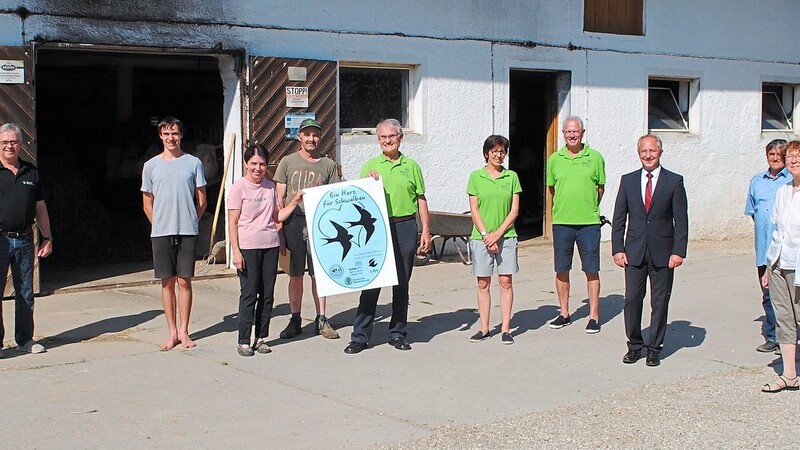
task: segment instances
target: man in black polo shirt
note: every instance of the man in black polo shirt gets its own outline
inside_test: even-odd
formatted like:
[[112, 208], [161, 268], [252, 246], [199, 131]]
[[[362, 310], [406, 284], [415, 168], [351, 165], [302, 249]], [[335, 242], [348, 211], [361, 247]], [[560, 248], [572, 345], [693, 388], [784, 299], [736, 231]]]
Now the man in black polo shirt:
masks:
[[[22, 133], [19, 126], [13, 123], [6, 123], [0, 127], [0, 208], [0, 292], [4, 292], [9, 264], [11, 268], [15, 295], [15, 340], [19, 351], [30, 353], [41, 353], [45, 351], [42, 345], [33, 341], [34, 323], [33, 317], [34, 301], [33, 289], [34, 241], [32, 226], [35, 220], [43, 236], [37, 256], [41, 258], [46, 257], [52, 252], [52, 243], [49, 218], [44, 199], [44, 193], [40, 182], [37, 167], [19, 158]], [[0, 358], [5, 356], [1, 346], [5, 333], [0, 307]]]

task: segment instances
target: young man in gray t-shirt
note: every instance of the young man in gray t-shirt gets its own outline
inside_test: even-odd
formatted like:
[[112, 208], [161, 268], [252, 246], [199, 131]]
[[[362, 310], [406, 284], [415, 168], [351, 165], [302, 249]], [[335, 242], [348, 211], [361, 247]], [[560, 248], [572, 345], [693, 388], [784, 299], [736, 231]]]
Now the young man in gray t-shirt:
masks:
[[[159, 135], [164, 147], [163, 152], [144, 163], [142, 177], [143, 209], [152, 226], [151, 237], [155, 277], [161, 279], [163, 305], [169, 331], [168, 339], [160, 346], [164, 350], [169, 350], [182, 343], [185, 349], [197, 345], [189, 338], [188, 327], [192, 302], [192, 290], [191, 279], [194, 275], [194, 261], [198, 230], [198, 221], [206, 207], [205, 179], [201, 160], [182, 151], [183, 124], [177, 119], [168, 116], [158, 124]], [[176, 313], [180, 306], [180, 330], [177, 326]], [[176, 282], [180, 289], [179, 300], [175, 291]]]

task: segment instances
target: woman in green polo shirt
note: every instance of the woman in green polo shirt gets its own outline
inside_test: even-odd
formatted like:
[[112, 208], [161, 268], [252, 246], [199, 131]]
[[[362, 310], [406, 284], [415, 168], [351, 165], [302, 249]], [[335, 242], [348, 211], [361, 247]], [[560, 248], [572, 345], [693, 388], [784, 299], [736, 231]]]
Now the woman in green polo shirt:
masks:
[[514, 225], [519, 209], [519, 194], [522, 190], [517, 174], [502, 165], [508, 152], [509, 140], [501, 135], [491, 135], [485, 141], [483, 147], [483, 156], [487, 162], [486, 166], [471, 173], [467, 186], [472, 220], [474, 225], [470, 242], [473, 261], [472, 270], [477, 279], [478, 290], [477, 295], [480, 318], [480, 330], [470, 338], [470, 342], [480, 342], [490, 337], [489, 325], [491, 302], [490, 286], [492, 274], [496, 265], [500, 290], [501, 321], [501, 340], [503, 344], [513, 344], [513, 339], [510, 333], [510, 322], [513, 299], [512, 276], [519, 270], [517, 252], [517, 236]]

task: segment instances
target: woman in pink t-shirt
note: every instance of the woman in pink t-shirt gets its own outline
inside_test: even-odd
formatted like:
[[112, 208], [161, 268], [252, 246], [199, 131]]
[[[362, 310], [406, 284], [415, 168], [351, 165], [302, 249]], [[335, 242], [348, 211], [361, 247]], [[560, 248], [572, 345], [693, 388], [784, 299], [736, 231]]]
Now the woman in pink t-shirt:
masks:
[[[283, 209], [279, 210], [275, 183], [267, 177], [268, 151], [261, 145], [251, 145], [244, 153], [247, 174], [232, 185], [227, 198], [229, 229], [232, 252], [232, 261], [239, 276], [241, 292], [239, 302], [238, 325], [239, 329], [237, 351], [240, 356], [253, 356], [255, 352], [268, 353], [272, 350], [266, 343], [274, 300], [274, 291], [281, 241], [276, 224], [285, 219], [302, 200], [301, 191]], [[251, 345], [252, 326], [255, 325], [256, 338], [255, 343]]]

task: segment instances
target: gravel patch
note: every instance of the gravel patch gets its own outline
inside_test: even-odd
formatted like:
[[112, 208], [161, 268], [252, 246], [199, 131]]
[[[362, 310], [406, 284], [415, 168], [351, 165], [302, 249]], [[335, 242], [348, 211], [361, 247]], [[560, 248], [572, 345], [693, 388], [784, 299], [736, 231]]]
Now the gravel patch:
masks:
[[769, 369], [755, 368], [735, 370], [713, 375], [688, 377], [676, 383], [640, 386], [620, 394], [605, 397], [548, 411], [510, 419], [484, 426], [462, 425], [438, 428], [431, 437], [388, 447], [396, 449], [576, 448], [795, 448], [800, 440], [800, 420], [797, 413], [800, 402], [800, 392], [792, 390], [770, 395], [759, 391], [761, 386], [776, 375]]

